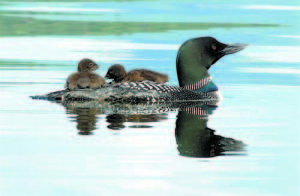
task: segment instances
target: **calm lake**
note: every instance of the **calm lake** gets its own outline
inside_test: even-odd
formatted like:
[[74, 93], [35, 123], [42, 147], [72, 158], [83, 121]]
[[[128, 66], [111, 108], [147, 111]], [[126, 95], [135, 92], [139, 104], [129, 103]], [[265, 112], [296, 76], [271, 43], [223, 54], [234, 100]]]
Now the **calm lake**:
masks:
[[[84, 0], [46, 1], [1, 1], [0, 7], [0, 196], [37, 196], [152, 195], [261, 196], [294, 196], [300, 194], [300, 122], [300, 86], [300, 24], [300, 1], [274, 0], [241, 2], [236, 0], [226, 1], [217, 0], [205, 1], [189, 0], [182, 2], [172, 0], [134, 1]], [[244, 51], [222, 58], [209, 70], [214, 82], [218, 86], [223, 98], [217, 108], [205, 107], [162, 108], [154, 111], [155, 106], [133, 106], [125, 108], [109, 105], [86, 108], [79, 108], [42, 100], [32, 100], [29, 96], [63, 89], [67, 76], [77, 70], [77, 62], [83, 58], [91, 58], [101, 66], [96, 72], [104, 77], [110, 64], [121, 63], [129, 70], [136, 68], [144, 68], [168, 74], [171, 85], [178, 85], [175, 62], [178, 48], [185, 40], [200, 36], [212, 36], [225, 43], [245, 43], [250, 44]]]

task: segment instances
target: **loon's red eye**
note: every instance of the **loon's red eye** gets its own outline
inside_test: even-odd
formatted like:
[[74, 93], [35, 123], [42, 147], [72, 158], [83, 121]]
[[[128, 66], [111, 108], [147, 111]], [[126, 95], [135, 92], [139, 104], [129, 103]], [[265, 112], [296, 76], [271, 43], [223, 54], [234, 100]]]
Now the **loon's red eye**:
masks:
[[213, 50], [216, 50], [217, 48], [215, 44], [212, 44], [211, 47]]

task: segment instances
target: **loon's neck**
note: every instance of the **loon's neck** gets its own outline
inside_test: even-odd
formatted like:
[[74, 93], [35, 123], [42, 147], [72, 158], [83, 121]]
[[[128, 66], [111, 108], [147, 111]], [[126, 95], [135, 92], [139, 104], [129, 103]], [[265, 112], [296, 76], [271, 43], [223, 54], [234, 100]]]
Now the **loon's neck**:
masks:
[[179, 86], [185, 88], [189, 87], [188, 88], [192, 90], [195, 90], [202, 87], [206, 85], [201, 82], [206, 82], [206, 84], [212, 80], [205, 65], [205, 62], [202, 61], [200, 56], [197, 57], [199, 58], [195, 58], [195, 56], [193, 53], [189, 54], [190, 53], [186, 53], [183, 55], [179, 55], [177, 59], [176, 65], [177, 71], [177, 75], [179, 82]]

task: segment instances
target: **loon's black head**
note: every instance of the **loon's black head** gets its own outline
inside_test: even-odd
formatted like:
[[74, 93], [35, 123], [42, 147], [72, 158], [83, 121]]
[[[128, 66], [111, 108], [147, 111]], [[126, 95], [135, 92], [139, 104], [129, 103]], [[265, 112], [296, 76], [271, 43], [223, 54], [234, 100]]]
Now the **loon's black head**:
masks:
[[209, 75], [207, 71], [209, 68], [221, 58], [226, 55], [235, 53], [240, 51], [246, 47], [246, 44], [228, 44], [222, 43], [212, 37], [201, 37], [197, 38], [191, 39], [182, 44], [178, 51], [176, 65], [178, 78], [180, 86], [184, 86], [198, 81], [202, 78]]
[[120, 82], [126, 77], [126, 73], [125, 69], [122, 65], [118, 64], [115, 64], [111, 66], [108, 70], [106, 76], [105, 74], [105, 78], [112, 79], [114, 79], [115, 82]]

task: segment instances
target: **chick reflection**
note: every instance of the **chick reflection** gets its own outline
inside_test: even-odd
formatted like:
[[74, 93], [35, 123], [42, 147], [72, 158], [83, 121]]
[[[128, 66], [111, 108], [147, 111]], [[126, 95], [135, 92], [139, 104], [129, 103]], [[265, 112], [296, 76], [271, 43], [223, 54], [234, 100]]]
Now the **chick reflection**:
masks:
[[120, 114], [110, 114], [112, 115], [107, 115], [107, 122], [110, 124], [106, 127], [113, 130], [120, 130], [124, 128], [125, 128], [124, 124], [123, 124], [125, 121], [126, 120], [124, 115]]
[[215, 131], [207, 127], [208, 117], [208, 113], [212, 112], [212, 108], [204, 107], [206, 108], [197, 107], [193, 108], [181, 108], [177, 116], [175, 132], [176, 140], [178, 146], [177, 148], [181, 156], [196, 157], [212, 157], [222, 155], [223, 152], [228, 151], [243, 151], [245, 146], [243, 142], [230, 138], [223, 137], [219, 135], [215, 135]]
[[124, 122], [131, 122], [134, 124], [127, 127], [134, 128], [151, 128], [151, 125], [147, 125], [144, 123], [151, 122], [158, 122], [168, 118], [167, 108], [169, 108], [169, 105], [153, 104], [115, 104], [105, 103], [94, 101], [86, 101], [66, 101], [61, 103], [66, 108], [67, 114], [77, 114], [69, 117], [73, 121], [78, 123], [77, 127], [80, 135], [88, 135], [92, 134], [92, 131], [96, 129], [97, 114], [107, 114], [106, 118], [109, 125], [107, 127], [112, 130], [120, 130], [125, 128]]
[[96, 128], [97, 116], [95, 115], [100, 114], [102, 114], [103, 113], [101, 109], [93, 108], [77, 108], [67, 107], [67, 114], [77, 114], [74, 116], [70, 116], [69, 118], [73, 119], [71, 120], [77, 123], [78, 134], [81, 135], [91, 135]]
[[[107, 126], [109, 129], [116, 130], [120, 130], [124, 128], [125, 128], [124, 122], [142, 123], [153, 122], [158, 122], [164, 119], [167, 119], [167, 114], [132, 114], [128, 115], [120, 114], [110, 114], [112, 115], [107, 115], [107, 122], [110, 124]], [[133, 125], [128, 127], [132, 128], [150, 128], [153, 126], [149, 125]]]

